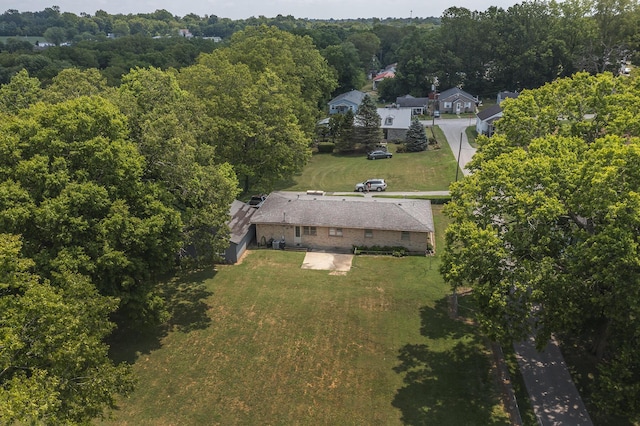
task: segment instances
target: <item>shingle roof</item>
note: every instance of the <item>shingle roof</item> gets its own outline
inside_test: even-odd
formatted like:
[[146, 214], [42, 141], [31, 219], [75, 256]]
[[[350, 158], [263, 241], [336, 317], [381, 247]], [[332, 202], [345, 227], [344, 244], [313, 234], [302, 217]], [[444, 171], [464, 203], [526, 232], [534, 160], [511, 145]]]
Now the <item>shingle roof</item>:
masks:
[[366, 95], [366, 94], [358, 90], [351, 90], [353, 91], [346, 92], [337, 96], [328, 103], [332, 104], [343, 100], [351, 102], [359, 106]]
[[439, 99], [442, 100], [449, 98], [457, 94], [460, 96], [462, 96], [475, 100], [475, 99], [472, 95], [457, 87], [455, 87], [442, 91], [439, 95]]
[[229, 220], [228, 225], [230, 229], [230, 241], [234, 243], [239, 243], [246, 234], [251, 224], [251, 219], [252, 217], [258, 209], [253, 208], [246, 203], [236, 200], [234, 200], [231, 205], [230, 210], [231, 219]]
[[484, 121], [502, 112], [502, 108], [498, 105], [497, 104], [489, 107], [481, 111], [477, 114], [477, 117], [482, 121]]
[[404, 96], [396, 98], [396, 103], [401, 107], [424, 107], [429, 103], [429, 98], [426, 97], [416, 98], [410, 95], [406, 95]]
[[[381, 119], [381, 129], [401, 129], [405, 130], [409, 128], [411, 124], [411, 119], [412, 117], [410, 108], [377, 108], [377, 112]], [[391, 123], [387, 125], [387, 118], [391, 118]]]
[[430, 201], [426, 200], [339, 196], [317, 196], [284, 192], [275, 192], [270, 195], [262, 206], [251, 218], [251, 222], [255, 224], [280, 224], [284, 223], [307, 226], [338, 227], [356, 229], [391, 230], [397, 231], [430, 232], [434, 231], [433, 219]]

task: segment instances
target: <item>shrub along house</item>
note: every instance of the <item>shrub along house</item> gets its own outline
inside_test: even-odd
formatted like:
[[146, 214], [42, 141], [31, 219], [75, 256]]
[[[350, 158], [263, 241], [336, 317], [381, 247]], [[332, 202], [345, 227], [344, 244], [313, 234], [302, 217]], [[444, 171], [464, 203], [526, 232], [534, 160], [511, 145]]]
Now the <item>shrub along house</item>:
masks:
[[322, 250], [343, 251], [350, 251], [355, 247], [404, 247], [407, 251], [424, 253], [434, 249], [434, 226], [430, 200], [424, 200], [312, 195], [281, 192], [273, 192], [267, 199], [263, 205], [251, 218], [251, 222], [255, 224], [257, 241], [264, 245], [273, 240], [285, 240], [286, 246], [291, 246]]

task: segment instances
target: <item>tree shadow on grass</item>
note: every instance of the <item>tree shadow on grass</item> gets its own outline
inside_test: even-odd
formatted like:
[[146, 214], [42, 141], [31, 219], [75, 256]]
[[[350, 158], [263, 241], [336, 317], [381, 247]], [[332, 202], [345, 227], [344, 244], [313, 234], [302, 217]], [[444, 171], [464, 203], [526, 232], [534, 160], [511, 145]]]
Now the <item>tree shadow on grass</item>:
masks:
[[447, 300], [443, 299], [433, 308], [425, 307], [421, 309], [422, 324], [421, 331], [424, 336], [433, 339], [455, 340], [462, 339], [452, 347], [444, 350], [436, 348], [437, 342], [432, 345], [424, 344], [407, 344], [400, 349], [398, 356], [399, 364], [393, 369], [396, 373], [404, 375], [404, 384], [396, 393], [392, 405], [401, 410], [403, 423], [409, 425], [479, 425], [506, 424], [492, 416], [493, 407], [500, 402], [494, 392], [489, 359], [484, 351], [484, 347], [470, 325], [449, 318], [446, 308]]
[[210, 325], [211, 319], [207, 314], [208, 306], [204, 300], [213, 294], [206, 286], [206, 281], [213, 278], [217, 274], [215, 270], [206, 270], [184, 274], [159, 284], [157, 288], [164, 300], [170, 317], [166, 323], [157, 326], [140, 329], [128, 328], [116, 329], [107, 341], [110, 346], [110, 357], [115, 363], [126, 362], [132, 364], [143, 354], [147, 354], [162, 347], [161, 340], [171, 331], [175, 331], [187, 333], [194, 330], [203, 329]]
[[450, 339], [458, 339], [470, 333], [469, 326], [462, 322], [451, 319], [449, 315], [449, 302], [447, 298], [442, 298], [436, 302], [434, 307], [425, 306], [420, 309], [420, 315], [421, 321], [420, 334], [428, 338], [435, 339], [449, 338]]
[[175, 280], [166, 283], [159, 289], [161, 290], [171, 317], [167, 325], [171, 330], [183, 332], [187, 333], [194, 330], [203, 329], [209, 326], [211, 319], [207, 314], [208, 306], [204, 300], [213, 294], [206, 286], [206, 281], [214, 278], [216, 271], [212, 269], [195, 272], [184, 275]]

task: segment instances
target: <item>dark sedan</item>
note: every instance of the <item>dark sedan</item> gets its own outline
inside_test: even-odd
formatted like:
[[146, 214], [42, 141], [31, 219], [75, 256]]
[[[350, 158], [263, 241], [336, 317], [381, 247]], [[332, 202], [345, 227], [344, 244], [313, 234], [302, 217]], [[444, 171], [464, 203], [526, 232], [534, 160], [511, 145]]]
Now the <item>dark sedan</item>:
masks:
[[373, 151], [371, 152], [367, 155], [367, 159], [372, 160], [384, 158], [392, 158], [392, 153], [386, 151], [378, 150], [377, 151]]

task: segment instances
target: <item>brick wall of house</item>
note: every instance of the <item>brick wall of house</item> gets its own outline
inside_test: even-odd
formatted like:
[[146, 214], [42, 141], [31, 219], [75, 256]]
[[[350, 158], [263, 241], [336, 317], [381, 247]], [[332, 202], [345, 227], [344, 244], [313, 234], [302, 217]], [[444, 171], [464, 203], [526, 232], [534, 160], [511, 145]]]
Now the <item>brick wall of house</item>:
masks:
[[[365, 237], [365, 229], [342, 229], [342, 236], [335, 236], [329, 235], [330, 229], [326, 227], [316, 227], [316, 235], [304, 235], [304, 230], [301, 226], [300, 246], [325, 250], [351, 250], [354, 245], [359, 246], [401, 246], [410, 251], [425, 251], [429, 245], [434, 249], [434, 239], [432, 233], [409, 232], [409, 240], [403, 240], [401, 231], [390, 231], [372, 230], [372, 237]], [[283, 236], [287, 245], [294, 245], [295, 226], [289, 224], [285, 225], [256, 224], [257, 239], [259, 243], [267, 242], [271, 239], [280, 240]]]

